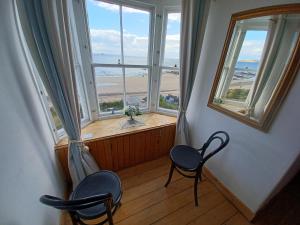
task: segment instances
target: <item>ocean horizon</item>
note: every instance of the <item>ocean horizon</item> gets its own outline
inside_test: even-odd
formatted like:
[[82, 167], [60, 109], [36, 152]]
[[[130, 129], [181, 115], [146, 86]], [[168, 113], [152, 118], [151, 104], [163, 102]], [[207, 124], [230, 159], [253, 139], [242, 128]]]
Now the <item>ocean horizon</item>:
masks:
[[[121, 60], [121, 55], [105, 54], [93, 54], [92, 57], [94, 63], [109, 64], [118, 64]], [[256, 73], [258, 68], [259, 62], [254, 60], [244, 61], [246, 60], [242, 60], [237, 62], [235, 69], [237, 71], [245, 71], [251, 73]], [[95, 67], [95, 76], [123, 76], [122, 68], [110, 67]], [[124, 64], [141, 65], [147, 65], [147, 57], [128, 56], [124, 55]], [[148, 74], [147, 68], [125, 68], [125, 76], [144, 76]], [[170, 67], [179, 66], [179, 59], [173, 58], [165, 58], [164, 65]], [[172, 73], [172, 70], [167, 71]]]

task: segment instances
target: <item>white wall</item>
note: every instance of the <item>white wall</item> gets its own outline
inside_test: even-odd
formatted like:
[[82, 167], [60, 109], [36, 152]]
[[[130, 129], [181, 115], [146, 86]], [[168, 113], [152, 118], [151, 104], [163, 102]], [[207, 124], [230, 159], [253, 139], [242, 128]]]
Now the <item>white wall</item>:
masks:
[[1, 154], [0, 159], [0, 224], [7, 225], [45, 225], [58, 224], [60, 214], [58, 210], [42, 205], [39, 201], [39, 197], [43, 194], [50, 194], [63, 197], [64, 185], [54, 158], [53, 141], [44, 113], [30, 75], [18, 37], [13, 10], [13, 1], [0, 1], [0, 108], [0, 150]]
[[[214, 130], [225, 130], [230, 134], [231, 140], [227, 148], [209, 161], [207, 165], [214, 175], [255, 213], [269, 198], [271, 194], [273, 194], [289, 180], [300, 167], [300, 159], [295, 162], [300, 153], [300, 125], [299, 121], [300, 109], [299, 101], [300, 91], [300, 77], [299, 73], [290, 91], [274, 121], [269, 131], [265, 133], [246, 125], [223, 114], [213, 110], [207, 107], [208, 98], [219, 61], [231, 15], [233, 13], [249, 9], [278, 4], [296, 3], [300, 1], [274, 0], [219, 0], [212, 1], [208, 19], [207, 29], [205, 35], [199, 68], [187, 116], [189, 122], [194, 146], [200, 146]], [[288, 176], [283, 178], [289, 170]]]

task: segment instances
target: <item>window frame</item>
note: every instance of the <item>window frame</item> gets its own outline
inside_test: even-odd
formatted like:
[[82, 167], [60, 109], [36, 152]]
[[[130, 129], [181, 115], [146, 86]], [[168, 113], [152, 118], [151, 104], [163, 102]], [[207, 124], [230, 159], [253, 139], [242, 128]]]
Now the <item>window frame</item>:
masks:
[[[123, 114], [123, 111], [126, 107], [126, 100], [125, 77], [126, 79], [125, 69], [132, 68], [146, 68], [148, 71], [148, 77], [147, 100], [147, 107], [139, 109], [143, 112], [150, 112], [151, 97], [152, 98], [151, 92], [151, 88], [153, 69], [153, 49], [152, 47], [154, 40], [153, 36], [154, 32], [154, 21], [155, 9], [154, 5], [145, 3], [144, 2], [130, 1], [115, 0], [111, 0], [102, 2], [106, 2], [119, 5], [120, 7], [119, 13], [120, 19], [120, 35], [123, 39], [123, 25], [122, 27], [123, 22], [121, 22], [122, 18], [122, 6], [138, 9], [149, 12], [150, 16], [149, 22], [148, 51], [147, 61], [148, 65], [126, 64], [113, 64], [95, 63], [93, 62], [90, 30], [88, 20], [88, 14], [86, 5], [85, 4], [86, 17], [87, 23], [86, 24], [88, 32], [88, 37], [90, 49], [91, 69], [94, 82], [93, 83], [94, 94], [96, 97], [98, 118], [102, 118], [117, 117]], [[96, 79], [95, 68], [98, 67], [108, 67], [119, 68], [124, 70], [123, 75], [123, 84], [124, 106], [123, 110], [114, 111], [117, 113], [107, 112], [101, 112], [100, 106], [98, 101], [98, 97], [96, 83]], [[121, 47], [121, 57], [124, 57], [124, 52]], [[121, 39], [121, 46], [123, 41]]]
[[[269, 29], [262, 25], [256, 25], [246, 24], [239, 28], [240, 32], [244, 32], [245, 33], [243, 38], [242, 39], [238, 39], [236, 43], [236, 47], [240, 45], [240, 49], [238, 53], [238, 57], [239, 55], [242, 47], [245, 41], [245, 37], [246, 37], [248, 31], [265, 31], [267, 32], [266, 37], [261, 55], [263, 57], [265, 50], [266, 46], [268, 45], [268, 41]], [[256, 76], [250, 88], [249, 93], [245, 101], [239, 101], [237, 100], [224, 97], [222, 100], [224, 100], [229, 107], [235, 107], [235, 106], [239, 107], [243, 109], [246, 108], [247, 102], [247, 100], [255, 82], [256, 82], [257, 76]], [[235, 65], [232, 61], [231, 65], [227, 66], [229, 71], [232, 70], [232, 74], [227, 73], [227, 77], [228, 76], [234, 77]], [[236, 33], [239, 31], [235, 30], [233, 33], [232, 38], [233, 36], [232, 41], [234, 41], [235, 35], [239, 35]], [[222, 91], [222, 92], [227, 93], [230, 87], [231, 80], [227, 88], [227, 89]], [[260, 70], [261, 64], [259, 64], [257, 70], [257, 74]], [[232, 54], [234, 55], [237, 49], [233, 49]], [[225, 59], [224, 66], [225, 68], [226, 61]], [[231, 45], [233, 43], [230, 43], [230, 47]], [[226, 80], [222, 81], [225, 82], [225, 81]]]
[[[91, 69], [92, 79], [92, 93], [94, 99], [88, 99], [94, 102], [94, 108], [97, 112], [98, 117], [93, 119], [96, 119], [118, 117], [122, 115], [121, 110], [117, 113], [113, 114], [110, 112], [101, 112], [98, 101], [95, 77], [95, 67], [102, 66], [108, 67], [143, 68], [148, 68], [148, 102], [147, 100], [148, 107], [140, 110], [143, 112], [157, 112], [173, 116], [176, 116], [178, 110], [172, 110], [159, 108], [159, 96], [160, 76], [161, 72], [160, 67], [162, 55], [161, 52], [163, 46], [164, 50], [164, 41], [161, 39], [167, 34], [165, 34], [167, 23], [165, 19], [166, 12], [181, 12], [181, 8], [180, 1], [169, 2], [164, 4], [160, 2], [154, 3], [156, 2], [149, 3], [148, 1], [140, 0], [135, 1], [129, 0], [102, 0], [105, 2], [122, 5], [127, 7], [131, 7], [143, 10], [147, 10], [150, 14], [148, 53], [148, 65], [108, 64], [94, 63], [92, 59], [92, 52], [91, 39], [86, 1], [83, 6], [85, 17], [85, 27], [84, 29], [87, 43], [84, 43], [85, 48], [89, 51], [89, 64]], [[124, 100], [124, 108], [126, 107], [125, 98]]]
[[76, 85], [78, 94], [79, 106], [80, 107], [82, 108], [84, 117], [82, 118], [81, 119], [81, 126], [83, 127], [90, 123], [92, 117], [91, 112], [91, 108], [90, 104], [88, 100], [87, 86], [84, 78], [83, 75], [84, 74], [83, 69], [80, 58], [81, 58], [79, 42], [78, 37], [79, 39], [78, 33], [76, 27], [75, 21], [74, 10], [72, 6], [72, 10], [69, 15], [73, 18], [71, 19], [70, 20], [70, 30], [72, 34], [73, 38], [72, 46], [73, 54], [73, 60], [76, 83]]
[[165, 114], [174, 116], [177, 115], [178, 110], [175, 110], [163, 108], [159, 106], [160, 98], [160, 92], [162, 73], [163, 70], [166, 69], [178, 70], [179, 74], [180, 72], [180, 65], [178, 65], [177, 69], [176, 67], [164, 66], [165, 49], [166, 43], [167, 28], [168, 22], [168, 14], [171, 13], [181, 13], [181, 8], [178, 6], [168, 6], [164, 8], [163, 13], [163, 25], [161, 35], [160, 57], [159, 62], [158, 84], [158, 91], [157, 89], [158, 95], [157, 93], [156, 111]]

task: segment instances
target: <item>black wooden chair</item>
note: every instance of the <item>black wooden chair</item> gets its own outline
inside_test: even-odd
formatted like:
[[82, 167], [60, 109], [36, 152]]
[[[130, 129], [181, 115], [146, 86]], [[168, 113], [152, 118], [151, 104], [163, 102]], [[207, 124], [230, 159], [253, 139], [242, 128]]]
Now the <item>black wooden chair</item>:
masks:
[[[229, 136], [226, 132], [222, 131], [217, 131], [211, 135], [207, 141], [202, 147], [203, 148], [197, 149], [193, 148], [186, 145], [178, 145], [172, 148], [170, 152], [170, 158], [172, 162], [170, 170], [168, 179], [165, 185], [167, 187], [171, 180], [173, 174], [174, 168], [182, 175], [186, 177], [195, 179], [194, 184], [194, 193], [195, 205], [198, 206], [197, 186], [200, 179], [201, 182], [202, 176], [202, 169], [205, 162], [214, 155], [220, 151], [228, 144], [229, 140]], [[219, 140], [219, 145], [212, 151], [205, 156], [205, 152], [213, 140]]]
[[61, 210], [66, 210], [70, 214], [72, 221], [73, 225], [85, 225], [88, 220], [93, 220], [103, 216], [106, 214], [108, 216], [96, 225], [103, 224], [107, 222], [111, 225], [113, 225], [113, 221], [112, 216], [121, 203], [120, 202], [122, 194], [121, 183], [119, 177], [114, 172], [103, 170], [99, 171], [101, 172], [97, 172], [88, 176], [83, 180], [79, 184], [72, 193], [69, 200], [63, 200], [54, 196], [44, 195], [40, 198], [40, 201], [45, 204]]

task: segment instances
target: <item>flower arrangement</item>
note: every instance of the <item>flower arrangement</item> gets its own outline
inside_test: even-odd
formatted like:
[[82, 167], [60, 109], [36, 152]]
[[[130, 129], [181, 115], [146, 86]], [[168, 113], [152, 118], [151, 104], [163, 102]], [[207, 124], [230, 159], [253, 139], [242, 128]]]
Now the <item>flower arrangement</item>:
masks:
[[138, 106], [128, 106], [125, 110], [124, 114], [129, 117], [130, 117], [131, 122], [133, 120], [134, 120], [133, 116], [137, 116], [142, 115], [142, 113], [139, 108]]

